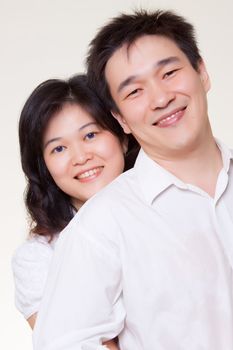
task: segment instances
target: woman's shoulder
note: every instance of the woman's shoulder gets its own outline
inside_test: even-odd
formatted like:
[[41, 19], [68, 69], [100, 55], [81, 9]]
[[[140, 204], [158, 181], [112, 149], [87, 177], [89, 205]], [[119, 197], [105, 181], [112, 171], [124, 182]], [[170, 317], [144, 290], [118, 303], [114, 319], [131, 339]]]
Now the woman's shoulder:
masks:
[[28, 261], [38, 259], [39, 256], [44, 257], [52, 254], [54, 247], [54, 241], [50, 242], [48, 237], [36, 235], [30, 237], [17, 248], [14, 253], [13, 258], [13, 262], [19, 260], [17, 259], [22, 259]]
[[26, 318], [32, 315], [33, 313], [38, 311], [39, 304], [42, 296], [47, 275], [49, 267], [53, 254], [55, 241], [56, 239], [50, 242], [48, 238], [36, 235], [31, 237], [18, 247], [15, 252], [12, 259], [12, 268], [14, 277], [15, 289], [15, 299], [17, 308], [23, 313]]

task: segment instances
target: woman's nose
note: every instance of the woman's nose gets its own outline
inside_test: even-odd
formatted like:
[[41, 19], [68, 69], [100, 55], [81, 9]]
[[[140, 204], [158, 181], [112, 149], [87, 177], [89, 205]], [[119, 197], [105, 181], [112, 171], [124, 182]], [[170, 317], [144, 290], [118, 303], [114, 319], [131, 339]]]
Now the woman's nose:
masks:
[[79, 145], [79, 146], [74, 148], [72, 151], [73, 152], [72, 157], [72, 164], [73, 166], [77, 165], [81, 165], [86, 163], [88, 160], [92, 159], [92, 153], [85, 147]]

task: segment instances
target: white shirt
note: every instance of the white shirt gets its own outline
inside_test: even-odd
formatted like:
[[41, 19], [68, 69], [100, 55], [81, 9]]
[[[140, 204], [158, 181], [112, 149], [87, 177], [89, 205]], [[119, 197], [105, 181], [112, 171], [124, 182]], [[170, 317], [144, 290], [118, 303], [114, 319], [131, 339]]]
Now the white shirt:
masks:
[[233, 312], [232, 277], [233, 255], [233, 173], [232, 152], [221, 145], [224, 166], [219, 175], [214, 199], [202, 190], [192, 185], [185, 184], [154, 162], [141, 150], [134, 168], [123, 174], [84, 205], [59, 238], [57, 243], [45, 292], [34, 334], [34, 350], [87, 350], [102, 349], [101, 342], [119, 335], [120, 349], [128, 350], [233, 350]]
[[50, 242], [48, 242], [48, 238], [43, 236], [35, 235], [27, 240], [21, 245], [17, 249], [14, 254], [12, 260], [12, 267], [15, 286], [15, 303], [17, 308], [24, 316], [27, 319], [34, 314], [38, 312], [40, 304], [43, 294], [48, 272], [51, 259], [53, 254], [56, 237]]

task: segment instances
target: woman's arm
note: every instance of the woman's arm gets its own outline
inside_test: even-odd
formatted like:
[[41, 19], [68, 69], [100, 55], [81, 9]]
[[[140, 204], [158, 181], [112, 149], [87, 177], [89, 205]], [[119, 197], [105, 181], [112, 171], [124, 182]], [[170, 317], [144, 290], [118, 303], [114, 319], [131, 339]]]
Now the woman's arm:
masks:
[[53, 255], [53, 250], [45, 238], [36, 238], [29, 239], [16, 250], [12, 259], [12, 265], [15, 287], [15, 301], [17, 309], [21, 312], [28, 321], [31, 327], [33, 328], [36, 316], [43, 294], [48, 271], [52, 255]]
[[37, 313], [36, 313], [32, 315], [27, 319], [27, 321], [29, 324], [32, 330], [33, 330], [35, 323], [37, 315]]
[[[25, 242], [16, 252], [12, 262], [14, 275], [15, 285], [16, 304], [19, 311], [23, 313], [26, 318], [27, 316], [27, 311], [29, 314], [28, 305], [32, 309], [36, 310], [38, 307], [37, 303], [42, 297], [45, 281], [49, 267], [50, 261], [53, 251], [50, 246], [45, 240], [39, 239], [33, 239]], [[116, 341], [113, 340], [102, 343], [110, 350], [119, 350]], [[32, 330], [34, 328], [37, 316], [37, 312], [34, 312], [31, 316], [26, 319]]]
[[[117, 346], [117, 342], [113, 340], [109, 340], [111, 341], [104, 342], [103, 345], [108, 346], [106, 347], [110, 350], [119, 350], [119, 347]], [[34, 328], [35, 322], [36, 321], [37, 313], [34, 314], [27, 319], [27, 321], [29, 324], [32, 330]]]
[[119, 350], [119, 347], [118, 347], [116, 342], [113, 340], [109, 340], [111, 341], [104, 342], [103, 345], [108, 346], [106, 347], [110, 350]]
[[[117, 342], [113, 340], [109, 340], [111, 341], [104, 342], [103, 345], [108, 346], [106, 347], [110, 350], [119, 350], [119, 347], [117, 346]], [[27, 319], [27, 321], [32, 329], [34, 328], [35, 323], [37, 315], [37, 313], [34, 314]]]

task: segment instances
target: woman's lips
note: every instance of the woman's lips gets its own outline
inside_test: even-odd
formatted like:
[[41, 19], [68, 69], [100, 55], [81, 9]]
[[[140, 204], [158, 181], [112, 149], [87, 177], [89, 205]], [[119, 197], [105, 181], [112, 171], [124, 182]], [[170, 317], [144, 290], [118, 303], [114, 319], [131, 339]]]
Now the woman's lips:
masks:
[[74, 177], [81, 182], [87, 182], [92, 180], [99, 176], [103, 169], [103, 166], [99, 166], [82, 172], [78, 174], [78, 175]]

